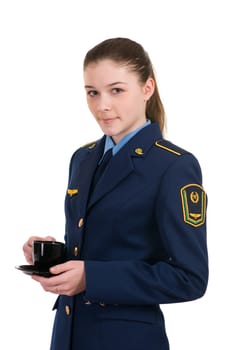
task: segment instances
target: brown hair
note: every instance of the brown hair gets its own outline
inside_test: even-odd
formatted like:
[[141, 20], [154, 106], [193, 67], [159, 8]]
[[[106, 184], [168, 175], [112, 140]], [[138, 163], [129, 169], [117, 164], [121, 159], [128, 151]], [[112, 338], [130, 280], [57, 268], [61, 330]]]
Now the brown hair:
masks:
[[164, 108], [162, 102], [160, 98], [155, 76], [152, 64], [150, 59], [147, 53], [142, 46], [138, 43], [127, 38], [111, 38], [113, 39], [108, 39], [100, 43], [88, 51], [85, 57], [84, 62], [84, 70], [91, 62], [96, 62], [103, 59], [109, 59], [119, 63], [125, 63], [133, 71], [137, 73], [141, 82], [145, 83], [149, 77], [153, 78], [155, 83], [155, 89], [153, 94], [148, 101], [146, 107], [146, 114], [147, 118], [158, 123], [162, 132], [163, 132], [165, 125], [165, 113]]

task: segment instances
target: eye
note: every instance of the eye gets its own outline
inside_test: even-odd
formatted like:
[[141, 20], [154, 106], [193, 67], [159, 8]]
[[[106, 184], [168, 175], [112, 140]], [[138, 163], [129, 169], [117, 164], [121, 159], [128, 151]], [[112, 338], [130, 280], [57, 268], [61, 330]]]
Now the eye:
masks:
[[120, 88], [116, 87], [112, 89], [113, 94], [118, 94], [122, 92], [123, 90]]
[[97, 95], [98, 94], [96, 90], [89, 90], [88, 92], [87, 90], [87, 95], [91, 97], [93, 97]]

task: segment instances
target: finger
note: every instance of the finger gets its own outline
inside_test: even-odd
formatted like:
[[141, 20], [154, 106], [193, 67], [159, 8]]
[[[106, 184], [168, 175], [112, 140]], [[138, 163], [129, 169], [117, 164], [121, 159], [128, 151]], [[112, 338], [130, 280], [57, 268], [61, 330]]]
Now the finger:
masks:
[[54, 274], [52, 275], [57, 275], [62, 273], [65, 272], [70, 269], [67, 265], [66, 263], [62, 263], [64, 264], [60, 264], [53, 266], [49, 269], [50, 273]]
[[25, 258], [28, 263], [28, 264], [33, 265], [33, 259], [31, 254], [24, 254]]
[[35, 236], [31, 236], [24, 244], [23, 247], [23, 251], [28, 251], [32, 246], [33, 239], [34, 241], [36, 238]]
[[34, 263], [33, 262], [32, 257], [32, 243], [35, 237], [35, 236], [31, 237], [30, 237], [24, 244], [22, 248], [23, 250], [23, 252], [27, 262], [30, 264]]
[[57, 241], [56, 240], [53, 236], [49, 236], [49, 235], [44, 237], [38, 236], [33, 236], [29, 237], [29, 238], [23, 246], [23, 248], [27, 249], [25, 248], [27, 247], [32, 247], [33, 243], [33, 241], [38, 240], [51, 241], [49, 240], [53, 241]]
[[61, 290], [58, 286], [54, 288], [56, 289], [52, 292], [55, 294], [59, 294], [57, 295], [62, 294], [61, 292]]
[[49, 241], [57, 241], [55, 240], [57, 239], [52, 236], [46, 236], [44, 239], [44, 240]]
[[57, 294], [61, 294], [61, 292], [62, 280], [58, 277], [51, 277], [49, 278], [37, 275], [32, 275], [31, 278], [36, 281], [39, 282], [45, 291], [50, 292]]
[[24, 243], [23, 248], [24, 253], [27, 254], [31, 253], [32, 245], [33, 245], [33, 241], [38, 240], [42, 240], [46, 241], [50, 240], [55, 241], [57, 240], [53, 237], [51, 236], [42, 237], [38, 236], [32, 236]]

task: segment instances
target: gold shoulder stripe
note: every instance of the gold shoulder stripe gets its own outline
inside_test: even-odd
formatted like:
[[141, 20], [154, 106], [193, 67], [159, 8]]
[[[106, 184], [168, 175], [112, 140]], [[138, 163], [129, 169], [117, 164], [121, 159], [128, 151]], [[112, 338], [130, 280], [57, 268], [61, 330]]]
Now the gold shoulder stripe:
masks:
[[88, 146], [88, 149], [92, 149], [96, 147], [96, 143], [92, 143], [92, 144]]
[[95, 148], [97, 143], [95, 142], [90, 142], [92, 143], [88, 143], [82, 146], [82, 148], [88, 147], [86, 148], [91, 149]]
[[181, 153], [177, 151], [166, 146], [164, 142], [162, 141], [164, 140], [159, 140], [161, 141], [157, 141], [156, 140], [155, 145], [163, 149], [179, 156], [181, 155]]

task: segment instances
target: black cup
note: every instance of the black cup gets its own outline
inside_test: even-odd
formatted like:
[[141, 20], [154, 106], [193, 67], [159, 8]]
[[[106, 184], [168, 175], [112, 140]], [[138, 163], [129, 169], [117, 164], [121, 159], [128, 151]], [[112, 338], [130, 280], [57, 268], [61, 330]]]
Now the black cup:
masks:
[[64, 262], [65, 260], [65, 244], [61, 242], [53, 241], [34, 240], [36, 241], [33, 241], [32, 254], [34, 266], [40, 270], [45, 271], [47, 271], [50, 267]]

